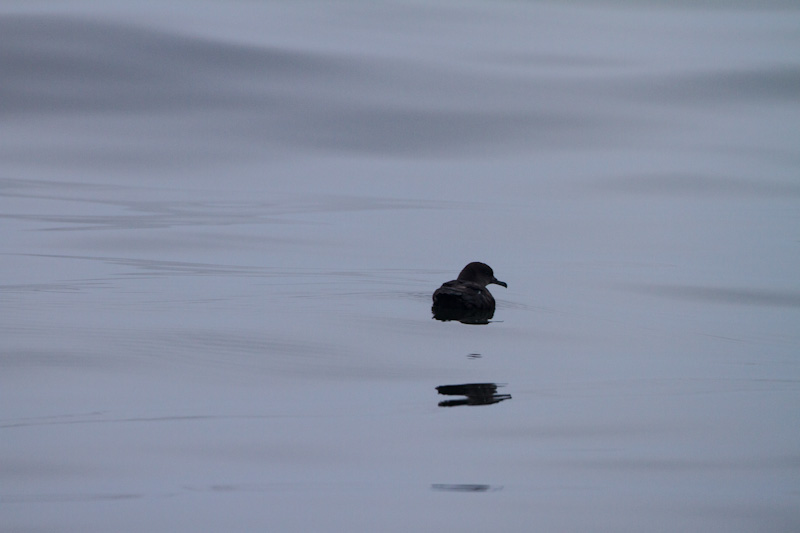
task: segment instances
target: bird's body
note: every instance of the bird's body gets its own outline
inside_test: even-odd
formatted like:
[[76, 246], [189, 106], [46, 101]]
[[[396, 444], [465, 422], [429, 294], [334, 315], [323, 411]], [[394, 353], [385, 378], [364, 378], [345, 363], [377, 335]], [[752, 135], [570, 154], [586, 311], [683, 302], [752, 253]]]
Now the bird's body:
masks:
[[495, 301], [493, 297], [486, 287], [474, 282], [454, 280], [445, 283], [433, 293], [433, 302], [434, 306], [454, 309], [473, 310], [486, 310], [495, 308]]
[[433, 293], [433, 309], [434, 317], [445, 320], [461, 320], [465, 317], [471, 322], [485, 323], [492, 316], [495, 309], [495, 299], [485, 286], [492, 283], [507, 287], [506, 283], [496, 279], [491, 268], [486, 263], [474, 262], [467, 265], [461, 272], [456, 280], [448, 281]]

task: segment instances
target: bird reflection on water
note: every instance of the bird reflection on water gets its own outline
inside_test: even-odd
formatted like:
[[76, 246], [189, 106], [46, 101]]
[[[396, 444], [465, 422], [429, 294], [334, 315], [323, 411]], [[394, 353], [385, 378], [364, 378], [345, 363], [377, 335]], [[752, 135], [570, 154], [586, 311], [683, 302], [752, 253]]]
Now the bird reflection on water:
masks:
[[439, 407], [449, 407], [465, 405], [475, 406], [480, 405], [488, 405], [498, 403], [512, 398], [510, 394], [497, 394], [498, 385], [494, 383], [469, 383], [471, 384], [449, 385], [444, 385], [435, 387], [439, 394], [451, 396], [455, 395], [460, 396], [467, 396], [463, 399], [453, 400], [446, 400], [439, 403]]

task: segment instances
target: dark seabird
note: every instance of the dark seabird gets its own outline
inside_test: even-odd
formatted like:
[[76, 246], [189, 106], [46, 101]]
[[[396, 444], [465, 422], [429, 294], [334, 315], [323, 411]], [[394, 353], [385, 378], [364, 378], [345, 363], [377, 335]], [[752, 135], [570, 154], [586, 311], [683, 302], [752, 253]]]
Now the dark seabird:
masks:
[[497, 284], [507, 288], [507, 283], [497, 280], [494, 275], [492, 268], [482, 262], [474, 262], [467, 265], [460, 273], [457, 279], [445, 283], [433, 293], [433, 305], [432, 310], [435, 318], [441, 320], [458, 320], [465, 323], [485, 324], [492, 318], [495, 308], [495, 300], [486, 287], [489, 284]]

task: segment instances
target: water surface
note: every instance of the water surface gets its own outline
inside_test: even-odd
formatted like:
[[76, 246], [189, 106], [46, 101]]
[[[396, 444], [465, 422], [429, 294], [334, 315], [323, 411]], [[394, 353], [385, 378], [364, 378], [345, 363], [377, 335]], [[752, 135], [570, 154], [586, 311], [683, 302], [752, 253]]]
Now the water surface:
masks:
[[[6, 2], [0, 10], [0, 240], [0, 336], [2, 527], [9, 531], [428, 531], [447, 528], [462, 531], [796, 531], [800, 525], [800, 239], [800, 89], [800, 12], [789, 3], [715, 5], [454, 2], [433, 3], [195, 2], [150, 3]], [[491, 286], [498, 308], [487, 326], [434, 321], [429, 308], [432, 291], [473, 260], [488, 262], [509, 288]]]

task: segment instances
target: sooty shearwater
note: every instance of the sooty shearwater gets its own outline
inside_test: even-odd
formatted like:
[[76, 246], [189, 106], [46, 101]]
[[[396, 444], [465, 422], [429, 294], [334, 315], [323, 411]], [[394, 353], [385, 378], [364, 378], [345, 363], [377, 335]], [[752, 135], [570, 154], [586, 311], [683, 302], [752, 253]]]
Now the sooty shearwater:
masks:
[[471, 262], [461, 271], [456, 280], [448, 281], [433, 293], [433, 305], [432, 310], [435, 318], [441, 320], [457, 320], [467, 323], [485, 324], [492, 318], [495, 308], [495, 300], [486, 287], [489, 284], [497, 284], [507, 288], [507, 283], [495, 279], [492, 268], [482, 262]]

